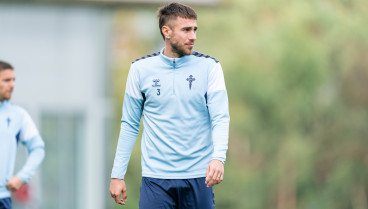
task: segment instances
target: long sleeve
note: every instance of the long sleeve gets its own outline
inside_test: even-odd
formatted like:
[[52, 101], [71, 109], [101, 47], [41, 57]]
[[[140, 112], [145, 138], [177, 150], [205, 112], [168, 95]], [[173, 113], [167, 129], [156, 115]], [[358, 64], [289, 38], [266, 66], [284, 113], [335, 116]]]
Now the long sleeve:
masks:
[[18, 137], [22, 144], [26, 146], [29, 154], [25, 164], [20, 171], [16, 174], [24, 183], [29, 181], [29, 180], [34, 174], [39, 166], [43, 160], [45, 155], [45, 145], [34, 124], [28, 113], [24, 111], [24, 117], [20, 133]]
[[212, 159], [218, 159], [225, 163], [226, 157], [226, 152], [228, 148], [228, 144], [229, 126], [230, 118], [228, 108], [228, 98], [223, 74], [222, 69], [220, 63], [217, 63], [214, 68], [210, 71], [208, 79], [207, 102], [211, 123], [212, 133], [212, 137], [214, 148]]
[[115, 156], [114, 164], [112, 169], [111, 178], [124, 179], [130, 157], [139, 131], [140, 121], [142, 113], [143, 105], [144, 101], [139, 86], [139, 81], [137, 77], [135, 69], [132, 64], [127, 79], [126, 90], [124, 98], [122, 114], [121, 125], [118, 143]]

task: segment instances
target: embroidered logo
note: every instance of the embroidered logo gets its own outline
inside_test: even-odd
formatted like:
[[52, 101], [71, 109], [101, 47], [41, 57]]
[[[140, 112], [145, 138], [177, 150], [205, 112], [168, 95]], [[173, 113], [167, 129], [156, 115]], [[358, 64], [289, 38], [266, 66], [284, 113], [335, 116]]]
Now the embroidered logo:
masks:
[[153, 83], [152, 87], [160, 87], [161, 85], [159, 83], [160, 79], [153, 79], [154, 85]]
[[196, 80], [191, 74], [186, 80], [189, 82], [189, 88], [191, 91], [192, 83], [192, 82]]
[[11, 120], [9, 116], [7, 119], [7, 127], [9, 128]]

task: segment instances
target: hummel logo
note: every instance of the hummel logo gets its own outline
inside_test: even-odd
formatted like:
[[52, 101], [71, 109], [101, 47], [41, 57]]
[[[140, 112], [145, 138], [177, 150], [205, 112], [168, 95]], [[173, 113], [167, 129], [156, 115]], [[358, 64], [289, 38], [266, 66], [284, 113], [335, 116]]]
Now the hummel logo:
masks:
[[160, 79], [153, 79], [154, 85], [151, 86], [154, 87], [160, 87], [161, 85], [159, 83]]
[[196, 80], [191, 74], [189, 77], [190, 78], [188, 78], [185, 80], [189, 81], [189, 88], [191, 91], [192, 82]]

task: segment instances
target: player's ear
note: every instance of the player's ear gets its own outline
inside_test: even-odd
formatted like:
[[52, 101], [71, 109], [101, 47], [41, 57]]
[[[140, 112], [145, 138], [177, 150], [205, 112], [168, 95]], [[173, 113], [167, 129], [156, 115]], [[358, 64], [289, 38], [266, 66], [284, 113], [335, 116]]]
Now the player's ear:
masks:
[[171, 37], [172, 30], [171, 29], [168, 25], [164, 25], [161, 30], [162, 30], [162, 34], [163, 34], [165, 38], [167, 38]]

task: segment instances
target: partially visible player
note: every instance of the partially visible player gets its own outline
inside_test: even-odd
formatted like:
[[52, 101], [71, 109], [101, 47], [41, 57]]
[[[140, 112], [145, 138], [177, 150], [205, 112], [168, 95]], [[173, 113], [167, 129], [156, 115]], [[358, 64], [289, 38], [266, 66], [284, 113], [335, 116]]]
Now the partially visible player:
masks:
[[111, 195], [118, 204], [124, 204], [127, 199], [127, 193], [124, 178], [130, 157], [138, 132], [142, 113], [144, 127], [141, 145], [142, 163], [142, 182], [139, 205], [140, 209], [174, 208], [181, 209], [214, 209], [214, 195], [212, 187], [223, 180], [225, 159], [228, 146], [229, 117], [228, 106], [228, 99], [221, 65], [215, 58], [193, 51], [194, 44], [196, 40], [197, 22], [197, 15], [193, 9], [185, 5], [177, 3], [172, 3], [159, 9], [158, 14], [160, 31], [165, 42], [165, 47], [161, 51], [141, 58], [132, 63], [127, 80], [126, 90], [123, 105], [123, 113], [119, 140], [111, 176], [110, 191]]
[[[22, 108], [16, 105], [9, 103], [14, 88], [15, 74], [12, 66], [6, 62], [0, 61], [0, 209], [12, 209], [11, 192], [17, 191], [24, 183], [27, 183], [43, 160], [45, 154], [44, 149], [44, 143], [34, 123], [28, 113]], [[14, 175], [13, 173], [15, 161], [17, 146], [19, 142], [27, 148], [29, 154], [26, 163], [18, 173]]]

